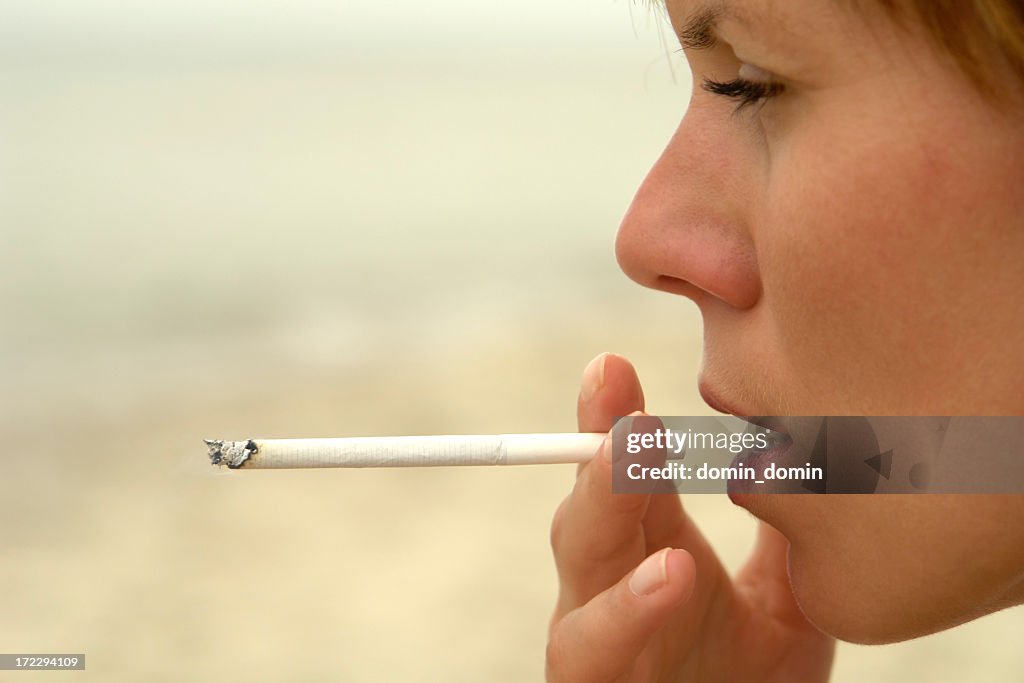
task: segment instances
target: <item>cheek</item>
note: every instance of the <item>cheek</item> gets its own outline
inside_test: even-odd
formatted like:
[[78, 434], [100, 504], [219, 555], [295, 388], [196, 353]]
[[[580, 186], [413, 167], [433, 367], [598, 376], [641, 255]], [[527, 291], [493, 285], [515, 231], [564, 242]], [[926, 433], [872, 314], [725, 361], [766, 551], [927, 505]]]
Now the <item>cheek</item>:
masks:
[[[959, 301], [950, 293], [957, 293], [970, 305], [964, 281], [978, 281], [990, 255], [983, 241], [987, 226], [978, 223], [976, 168], [985, 160], [966, 158], [948, 141], [955, 131], [892, 124], [861, 111], [860, 125], [837, 126], [822, 112], [823, 125], [802, 130], [773, 162], [770, 192], [755, 238], [770, 324], [787, 372], [802, 381], [819, 402], [809, 414], [866, 413], [873, 411], [906, 412], [914, 398], [951, 389], [934, 370], [937, 363], [948, 364], [947, 351], [965, 352], [962, 321], [948, 314]], [[915, 397], [886, 394], [878, 387], [893, 386], [892, 377], [901, 376], [905, 387], [914, 387]], [[933, 355], [915, 351], [927, 339]], [[829, 386], [841, 389], [830, 395]]]
[[[791, 315], [803, 312], [819, 314], [838, 309], [855, 313], [871, 304], [880, 304], [883, 311], [896, 304], [891, 293], [911, 294], [904, 289], [914, 281], [910, 272], [928, 256], [928, 244], [935, 244], [935, 220], [929, 209], [935, 205], [915, 150], [896, 149], [882, 141], [843, 147], [842, 142], [834, 140], [825, 155], [813, 137], [779, 170], [777, 189], [767, 217], [764, 245], [767, 259], [782, 266], [765, 273], [766, 287], [776, 298], [782, 312]], [[804, 305], [781, 308], [801, 291]], [[875, 159], [886, 158], [884, 166], [877, 165]]]

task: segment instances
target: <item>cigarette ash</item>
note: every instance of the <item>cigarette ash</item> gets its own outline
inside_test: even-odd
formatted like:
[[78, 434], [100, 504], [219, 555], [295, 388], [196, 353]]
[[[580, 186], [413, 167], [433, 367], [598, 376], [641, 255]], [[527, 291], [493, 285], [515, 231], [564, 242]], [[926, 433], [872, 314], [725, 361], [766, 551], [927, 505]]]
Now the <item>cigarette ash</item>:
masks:
[[240, 441], [204, 440], [209, 448], [209, 455], [211, 463], [215, 465], [226, 465], [231, 469], [241, 468], [258, 450], [256, 443], [252, 440]]

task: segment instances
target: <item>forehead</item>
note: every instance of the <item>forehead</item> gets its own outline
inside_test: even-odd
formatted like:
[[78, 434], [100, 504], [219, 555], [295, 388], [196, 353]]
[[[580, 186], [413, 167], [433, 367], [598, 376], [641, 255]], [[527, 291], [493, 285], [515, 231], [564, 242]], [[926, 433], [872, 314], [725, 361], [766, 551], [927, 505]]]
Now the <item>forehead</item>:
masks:
[[878, 2], [863, 3], [857, 0], [657, 0], [657, 4], [662, 4], [673, 19], [673, 23], [704, 15], [715, 17], [721, 20], [772, 28], [781, 31], [791, 29], [798, 31], [833, 22], [840, 18], [851, 19], [876, 13]]
[[839, 59], [862, 58], [866, 49], [877, 50], [884, 35], [892, 26], [877, 2], [860, 2], [856, 0], [666, 0], [664, 5], [682, 47], [699, 49], [708, 36], [719, 37], [753, 57], [764, 58], [768, 56], [779, 65], [803, 69], [814, 63], [819, 65]]

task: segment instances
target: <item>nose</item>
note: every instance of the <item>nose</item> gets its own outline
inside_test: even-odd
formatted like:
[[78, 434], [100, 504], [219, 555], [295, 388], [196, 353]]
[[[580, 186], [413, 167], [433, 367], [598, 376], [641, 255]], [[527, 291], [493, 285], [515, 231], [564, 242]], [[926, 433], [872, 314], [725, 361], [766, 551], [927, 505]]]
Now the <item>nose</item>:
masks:
[[752, 160], [742, 158], [742, 141], [721, 122], [691, 109], [638, 190], [620, 225], [616, 241], [616, 255], [621, 268], [630, 278], [645, 286], [689, 297], [703, 308], [710, 298], [718, 299], [737, 309], [748, 309], [756, 304], [762, 294], [758, 262], [749, 224], [756, 192]]

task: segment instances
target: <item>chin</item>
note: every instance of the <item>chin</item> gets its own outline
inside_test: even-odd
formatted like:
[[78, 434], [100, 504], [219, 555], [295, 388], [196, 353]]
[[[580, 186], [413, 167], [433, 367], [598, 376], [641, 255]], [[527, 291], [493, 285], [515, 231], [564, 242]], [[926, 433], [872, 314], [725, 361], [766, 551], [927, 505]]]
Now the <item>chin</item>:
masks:
[[[913, 510], [920, 505], [932, 508], [925, 496], [917, 496], [795, 495], [736, 495], [734, 501], [781, 532], [789, 541], [788, 576], [796, 601], [807, 619], [822, 631], [838, 639], [856, 644], [884, 644], [912, 639], [949, 628], [995, 610], [1005, 571], [981, 572], [974, 543], [959, 549], [948, 543], [934, 542], [942, 531], [965, 536], [979, 531], [976, 523], [957, 529], [955, 523], [923, 518]], [[962, 567], [960, 572], [950, 572], [949, 567]]]
[[879, 645], [909, 640], [957, 626], [992, 610], [977, 611], [976, 606], [961, 605], [945, 596], [940, 597], [950, 586], [934, 586], [935, 591], [920, 592], [920, 586], [902, 584], [900, 577], [888, 576], [880, 564], [850, 562], [832, 552], [827, 559], [814, 552], [801, 552], [799, 546], [791, 545], [789, 553], [789, 578], [795, 598], [806, 618], [820, 630], [840, 640], [854, 644]]

